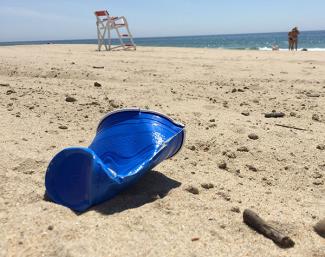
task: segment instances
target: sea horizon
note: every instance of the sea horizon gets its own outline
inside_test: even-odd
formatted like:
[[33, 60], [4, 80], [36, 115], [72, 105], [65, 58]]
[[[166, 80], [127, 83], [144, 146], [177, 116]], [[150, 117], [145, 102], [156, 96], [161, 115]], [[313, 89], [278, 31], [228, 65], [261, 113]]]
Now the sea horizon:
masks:
[[[199, 35], [172, 36], [140, 37], [134, 37], [135, 42], [138, 46], [179, 47], [208, 48], [230, 49], [237, 50], [272, 50], [272, 46], [275, 45], [279, 46], [280, 50], [287, 50], [287, 32], [267, 32], [263, 33], [247, 33], [225, 34]], [[299, 50], [306, 49], [310, 51], [325, 51], [325, 30], [309, 30], [307, 31], [301, 31], [301, 34], [299, 38]], [[61, 44], [97, 44], [97, 38], [92, 39], [70, 39], [48, 40], [37, 40], [15, 41], [6, 41], [0, 42], [0, 46], [27, 45]], [[113, 44], [118, 44], [118, 38], [113, 38]]]

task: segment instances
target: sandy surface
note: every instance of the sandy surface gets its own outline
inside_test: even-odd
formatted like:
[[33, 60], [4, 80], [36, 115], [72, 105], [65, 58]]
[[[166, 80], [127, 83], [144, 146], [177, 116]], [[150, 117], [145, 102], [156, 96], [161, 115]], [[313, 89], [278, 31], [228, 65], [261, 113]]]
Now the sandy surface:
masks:
[[[312, 226], [325, 215], [325, 150], [316, 149], [325, 143], [325, 52], [271, 52], [214, 50], [210, 49], [140, 48], [135, 52], [96, 52], [96, 46], [58, 45], [33, 46], [0, 47], [0, 159], [0, 256], [226, 256], [325, 256], [325, 240], [314, 232]], [[58, 151], [69, 146], [86, 146], [92, 141], [98, 122], [104, 114], [115, 109], [128, 107], [149, 108], [166, 114], [186, 125], [187, 137], [185, 147], [176, 157], [161, 164], [148, 174], [134, 187], [112, 200], [95, 207], [82, 214], [77, 214], [66, 208], [44, 200], [44, 177], [47, 164]], [[243, 223], [242, 213], [245, 208], [251, 208], [273, 225], [290, 236], [297, 244], [286, 251], [252, 230]], [[266, 119], [263, 114], [273, 110], [285, 112], [286, 117], [277, 119]], [[199, 194], [195, 195], [185, 190], [189, 186], [197, 187]], [[280, 127], [274, 124], [294, 126], [306, 130], [299, 130]], [[65, 102], [66, 95], [74, 97], [78, 100], [73, 103]], [[252, 140], [247, 137], [251, 133], [256, 133], [260, 139]], [[203, 183], [213, 183], [211, 190], [202, 188]], [[227, 163], [227, 170], [217, 167], [223, 160]], [[241, 147], [247, 147], [248, 152], [237, 151]], [[96, 80], [103, 87], [93, 87]], [[312, 97], [307, 93], [316, 93], [319, 97]], [[63, 124], [69, 129], [58, 129]], [[94, 70], [93, 66], [105, 66]]]

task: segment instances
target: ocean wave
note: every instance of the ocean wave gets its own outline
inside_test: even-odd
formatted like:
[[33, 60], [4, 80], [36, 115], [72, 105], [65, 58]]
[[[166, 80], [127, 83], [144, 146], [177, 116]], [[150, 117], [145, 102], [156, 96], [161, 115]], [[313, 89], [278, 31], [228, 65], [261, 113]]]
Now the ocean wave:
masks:
[[[325, 48], [298, 48], [298, 51], [303, 51], [305, 49], [308, 51], [325, 51]], [[258, 50], [263, 51], [272, 51], [272, 48], [268, 47], [259, 47]], [[279, 51], [288, 51], [288, 49], [280, 48]]]

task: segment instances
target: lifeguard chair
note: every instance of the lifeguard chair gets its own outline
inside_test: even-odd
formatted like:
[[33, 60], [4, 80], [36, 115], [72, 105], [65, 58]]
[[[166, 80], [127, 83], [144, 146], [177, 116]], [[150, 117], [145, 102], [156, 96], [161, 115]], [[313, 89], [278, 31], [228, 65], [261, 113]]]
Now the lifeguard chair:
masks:
[[[107, 10], [97, 11], [96, 10], [95, 15], [97, 20], [96, 25], [97, 25], [98, 45], [98, 50], [100, 51], [103, 45], [106, 50], [110, 50], [118, 48], [122, 48], [126, 50], [136, 50], [136, 46], [135, 44], [126, 19], [124, 16], [116, 17], [111, 17]], [[111, 31], [115, 30], [119, 40], [120, 45], [116, 45], [112, 46], [112, 36]], [[119, 30], [123, 30], [127, 31], [123, 33]], [[107, 39], [105, 38], [107, 32]]]

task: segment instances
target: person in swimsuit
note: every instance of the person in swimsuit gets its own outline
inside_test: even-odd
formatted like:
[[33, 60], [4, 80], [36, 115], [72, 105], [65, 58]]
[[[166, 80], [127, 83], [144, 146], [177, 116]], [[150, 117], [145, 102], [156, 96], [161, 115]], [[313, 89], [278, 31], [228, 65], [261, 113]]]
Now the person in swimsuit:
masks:
[[288, 34], [288, 40], [289, 46], [289, 50], [294, 50], [294, 48], [297, 52], [298, 44], [298, 37], [300, 33], [297, 27], [293, 28]]
[[296, 27], [292, 29], [293, 44], [292, 51], [294, 48], [297, 52], [298, 44], [298, 37], [300, 33], [297, 27]]
[[288, 39], [289, 51], [293, 50], [294, 44], [293, 33], [291, 30], [288, 34]]

